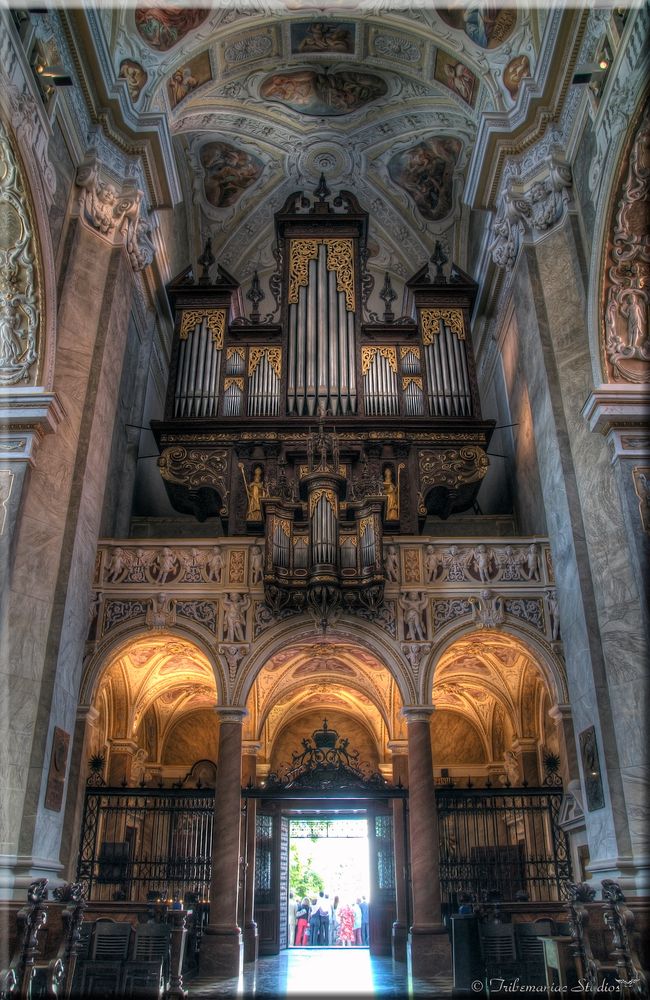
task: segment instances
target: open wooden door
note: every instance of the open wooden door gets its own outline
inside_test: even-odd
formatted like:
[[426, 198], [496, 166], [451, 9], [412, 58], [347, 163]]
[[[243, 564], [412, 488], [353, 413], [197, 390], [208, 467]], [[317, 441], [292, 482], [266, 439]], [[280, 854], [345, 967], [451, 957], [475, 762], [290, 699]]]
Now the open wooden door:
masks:
[[370, 863], [371, 896], [369, 910], [369, 941], [370, 953], [378, 955], [391, 955], [392, 926], [396, 916], [396, 894], [393, 834], [393, 817], [386, 804], [368, 809], [368, 828]]
[[288, 924], [289, 823], [289, 819], [274, 810], [259, 810], [256, 819], [255, 889], [254, 904], [254, 918], [258, 928], [259, 955], [274, 955], [287, 946]]

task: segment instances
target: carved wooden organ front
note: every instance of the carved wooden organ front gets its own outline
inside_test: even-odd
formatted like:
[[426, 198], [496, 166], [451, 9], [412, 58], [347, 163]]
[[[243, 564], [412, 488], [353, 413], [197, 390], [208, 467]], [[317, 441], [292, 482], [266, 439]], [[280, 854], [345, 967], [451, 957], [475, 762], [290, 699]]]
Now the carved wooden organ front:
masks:
[[372, 607], [382, 600], [383, 580], [382, 539], [384, 532], [412, 534], [422, 529], [428, 515], [444, 517], [472, 506], [488, 464], [486, 452], [493, 423], [481, 420], [470, 335], [470, 314], [476, 291], [475, 283], [454, 266], [445, 278], [441, 251], [433, 256], [434, 275], [426, 264], [406, 284], [410, 314], [396, 319], [391, 307], [396, 297], [388, 277], [380, 295], [386, 307], [381, 317], [368, 308], [374, 280], [365, 268], [367, 215], [346, 191], [330, 202], [323, 181], [312, 202], [298, 192], [276, 216], [276, 271], [268, 283], [276, 308], [263, 316], [259, 307], [265, 296], [255, 275], [246, 297], [253, 307], [247, 318], [240, 284], [218, 264], [213, 281], [208, 274], [214, 262], [208, 249], [199, 262], [204, 273], [196, 282], [188, 271], [168, 287], [176, 321], [165, 420], [152, 425], [160, 448], [159, 466], [173, 506], [181, 512], [218, 520], [216, 533], [264, 535], [264, 585], [270, 605], [324, 609], [334, 602]]

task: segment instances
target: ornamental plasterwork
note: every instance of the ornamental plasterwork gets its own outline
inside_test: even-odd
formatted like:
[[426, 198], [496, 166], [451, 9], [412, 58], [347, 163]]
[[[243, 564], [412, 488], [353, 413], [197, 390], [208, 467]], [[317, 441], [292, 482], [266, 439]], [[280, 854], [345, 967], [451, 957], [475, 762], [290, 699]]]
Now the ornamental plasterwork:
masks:
[[650, 140], [650, 105], [648, 105], [633, 138], [629, 155], [627, 171], [618, 202], [611, 235], [607, 245], [606, 270], [604, 281], [604, 337], [608, 379], [616, 382], [643, 383], [650, 381], [650, 334], [648, 328], [648, 310], [650, 295], [648, 288], [648, 274], [650, 259], [647, 228], [647, 204], [650, 191], [648, 176], [647, 151]]
[[133, 270], [140, 271], [152, 263], [155, 251], [152, 236], [152, 224], [144, 215], [143, 193], [130, 180], [120, 187], [103, 176], [94, 150], [77, 169], [76, 184], [80, 189], [80, 210], [82, 219], [94, 230], [111, 242], [122, 241], [127, 251]]
[[491, 241], [488, 250], [494, 263], [499, 267], [511, 270], [517, 257], [524, 233], [530, 232], [534, 237], [549, 230], [560, 221], [571, 199], [572, 191], [572, 179], [570, 166], [551, 154], [545, 160], [542, 172], [529, 184], [523, 185], [511, 179], [507, 181], [498, 203], [496, 218], [492, 226]]
[[41, 348], [40, 333], [42, 317], [41, 264], [36, 238], [31, 204], [21, 169], [4, 126], [0, 122], [0, 387], [21, 383], [33, 385], [37, 378], [37, 365]]

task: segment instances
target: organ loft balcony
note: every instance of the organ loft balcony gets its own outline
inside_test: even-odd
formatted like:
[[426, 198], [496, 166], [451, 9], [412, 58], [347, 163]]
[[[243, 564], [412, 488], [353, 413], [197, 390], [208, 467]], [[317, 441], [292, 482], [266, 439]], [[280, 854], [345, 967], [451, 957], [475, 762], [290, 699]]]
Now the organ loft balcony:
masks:
[[447, 260], [438, 243], [431, 259], [406, 282], [402, 316], [394, 313], [395, 294], [388, 273], [380, 295], [385, 307], [382, 316], [366, 309], [374, 278], [366, 269], [368, 215], [348, 191], [332, 197], [322, 177], [312, 199], [296, 192], [275, 216], [275, 272], [268, 283], [276, 308], [264, 314], [259, 307], [265, 297], [255, 275], [246, 297], [251, 307], [247, 316], [241, 286], [213, 257], [209, 243], [199, 261], [199, 277], [189, 269], [167, 287], [176, 322], [164, 420], [151, 424], [161, 454], [157, 462], [173, 507], [203, 520], [215, 518], [215, 535], [269, 534], [268, 513], [282, 503], [292, 510], [293, 530], [308, 539], [307, 478], [314, 473], [314, 442], [326, 435], [330, 443], [326, 466], [335, 478], [337, 531], [352, 533], [364, 501], [376, 512], [378, 533], [412, 534], [422, 530], [427, 515], [442, 517], [471, 508], [488, 467], [487, 448], [495, 422], [481, 419], [469, 322], [477, 288], [471, 278]]

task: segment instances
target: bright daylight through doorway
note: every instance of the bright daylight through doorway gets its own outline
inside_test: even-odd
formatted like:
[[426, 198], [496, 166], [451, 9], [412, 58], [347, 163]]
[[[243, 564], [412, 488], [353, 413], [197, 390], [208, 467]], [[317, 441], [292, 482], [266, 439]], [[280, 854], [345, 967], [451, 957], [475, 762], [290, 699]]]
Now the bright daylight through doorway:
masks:
[[[289, 830], [289, 890], [293, 895], [299, 914], [302, 901], [309, 899], [310, 911], [306, 917], [307, 925], [303, 932], [299, 921], [295, 923], [290, 899], [288, 908], [289, 918], [289, 945], [342, 947], [367, 946], [367, 908], [370, 901], [369, 884], [369, 848], [367, 818], [346, 816], [326, 818], [291, 819]], [[323, 897], [326, 903], [322, 908], [323, 914], [329, 911], [329, 917], [324, 923], [317, 911]], [[355, 936], [355, 924], [359, 924], [358, 932]]]

